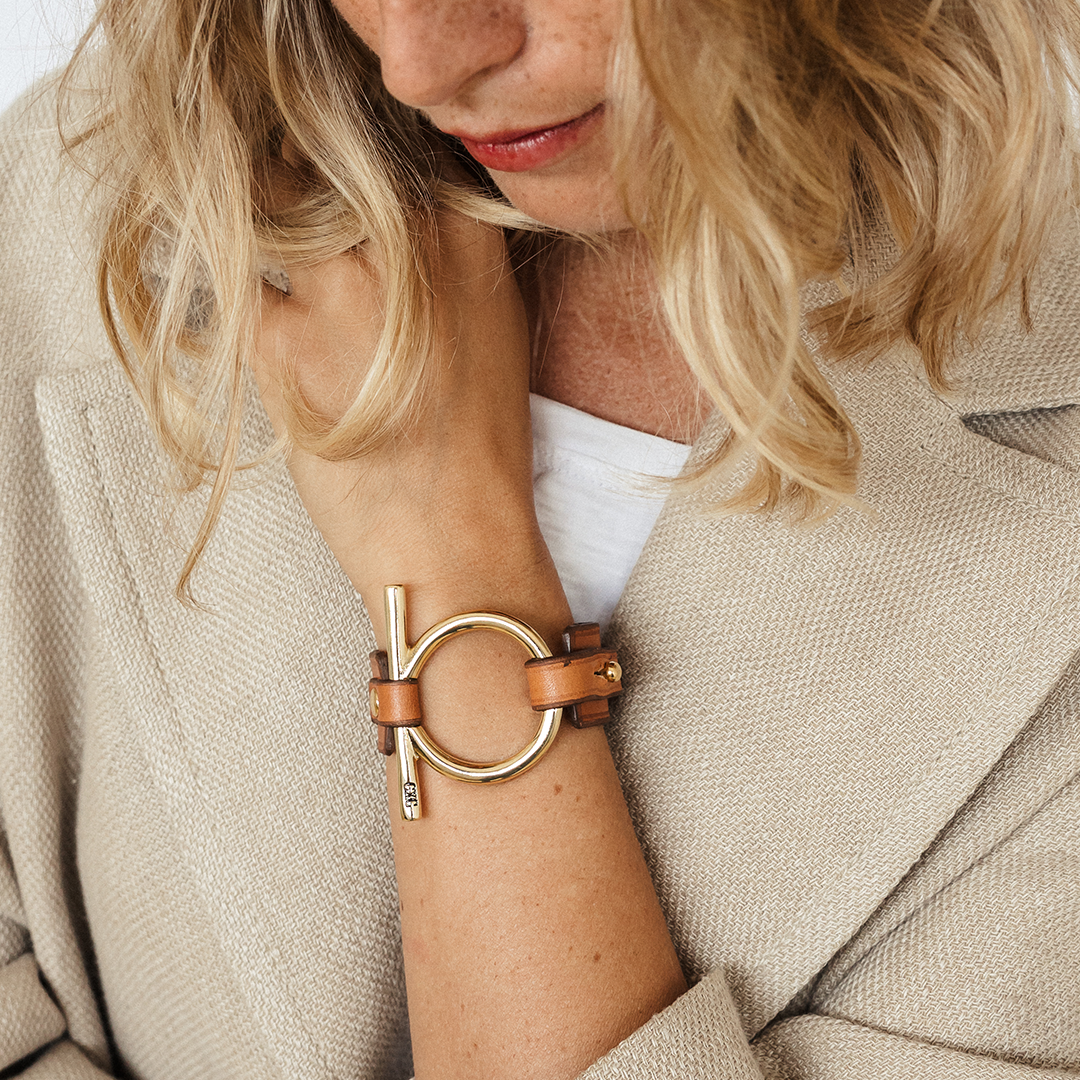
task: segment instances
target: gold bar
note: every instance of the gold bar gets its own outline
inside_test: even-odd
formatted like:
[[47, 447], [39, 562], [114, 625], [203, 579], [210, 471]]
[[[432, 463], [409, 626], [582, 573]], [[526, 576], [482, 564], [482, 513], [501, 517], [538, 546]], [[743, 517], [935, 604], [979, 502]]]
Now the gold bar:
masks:
[[410, 727], [398, 727], [394, 732], [399, 785], [400, 809], [402, 818], [407, 821], [419, 820], [422, 816], [422, 810], [416, 763], [416, 754]]

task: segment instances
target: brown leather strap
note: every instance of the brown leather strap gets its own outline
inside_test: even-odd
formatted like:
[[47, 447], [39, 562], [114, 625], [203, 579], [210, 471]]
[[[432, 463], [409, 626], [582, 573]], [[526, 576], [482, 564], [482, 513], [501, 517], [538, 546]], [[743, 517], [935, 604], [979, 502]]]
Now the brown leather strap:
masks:
[[571, 625], [562, 636], [567, 655], [527, 661], [525, 666], [532, 708], [537, 711], [560, 707], [569, 711], [563, 715], [576, 727], [587, 727], [605, 723], [609, 718], [608, 699], [622, 692], [621, 671], [615, 651], [602, 648], [598, 624], [593, 623]]
[[[605, 723], [610, 718], [608, 700], [622, 691], [621, 672], [615, 651], [602, 648], [599, 627], [594, 623], [571, 624], [563, 633], [564, 655], [529, 660], [525, 665], [531, 705], [537, 711], [563, 707], [565, 719], [578, 729]], [[370, 655], [373, 677], [369, 683], [370, 717], [378, 728], [379, 751], [389, 757], [395, 752], [394, 727], [421, 725], [422, 715], [417, 679], [391, 680], [386, 652], [377, 650]]]
[[396, 680], [389, 679], [389, 665], [384, 651], [372, 652], [370, 659], [374, 677], [369, 682], [370, 719], [378, 726], [378, 743], [380, 752], [388, 756], [394, 753], [393, 727], [420, 725], [422, 719], [418, 683], [416, 679]]

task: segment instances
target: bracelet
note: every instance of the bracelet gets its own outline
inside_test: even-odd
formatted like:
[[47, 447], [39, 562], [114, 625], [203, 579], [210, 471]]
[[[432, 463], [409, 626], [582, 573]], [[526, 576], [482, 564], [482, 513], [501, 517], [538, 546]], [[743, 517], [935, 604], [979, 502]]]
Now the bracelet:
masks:
[[[570, 723], [579, 728], [604, 724], [609, 718], [608, 699], [620, 693], [622, 672], [615, 651], [603, 648], [596, 623], [572, 624], [562, 634], [565, 655], [554, 656], [542, 637], [529, 625], [500, 612], [469, 612], [447, 618], [428, 629], [411, 647], [407, 644], [405, 591], [402, 585], [389, 585], [383, 590], [388, 650], [371, 653], [372, 677], [369, 683], [370, 718], [378, 727], [378, 748], [383, 754], [397, 757], [401, 817], [406, 820], [418, 820], [422, 815], [416, 764], [418, 757], [444, 776], [470, 783], [498, 783], [521, 775], [541, 759], [553, 743], [566, 709]], [[441, 748], [423, 729], [418, 674], [435, 649], [461, 633], [485, 629], [504, 633], [518, 640], [533, 656], [524, 664], [532, 709], [543, 714], [533, 739], [519, 752], [502, 762], [476, 763], [457, 758]]]

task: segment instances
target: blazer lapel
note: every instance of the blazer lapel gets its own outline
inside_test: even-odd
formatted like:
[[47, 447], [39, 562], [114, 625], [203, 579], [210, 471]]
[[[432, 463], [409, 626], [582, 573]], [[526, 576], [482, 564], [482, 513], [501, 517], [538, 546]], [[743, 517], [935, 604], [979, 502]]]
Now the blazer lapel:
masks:
[[761, 1029], [850, 937], [919, 857], [1028, 720], [1080, 642], [1080, 481], [1075, 474], [982, 439], [967, 430], [955, 409], [928, 391], [907, 351], [898, 350], [864, 370], [835, 371], [837, 388], [864, 441], [863, 495], [875, 514], [844, 510], [816, 529], [750, 515], [707, 517], [702, 512], [724, 492], [671, 499], [626, 590], [613, 624], [625, 664], [627, 689], [612, 736], [628, 799], [686, 967], [693, 977], [724, 967], [751, 1035]]
[[[172, 827], [242, 997], [285, 1077], [410, 1074], [396, 899], [381, 761], [361, 708], [372, 636], [363, 607], [314, 529], [282, 467], [266, 466], [254, 479], [241, 473], [195, 583], [204, 611], [184, 609], [172, 595], [177, 575], [201, 505], [189, 497], [176, 512], [162, 484], [162, 461], [141, 411], [116, 364], [49, 381], [39, 388], [39, 406], [52, 466], [86, 585], [136, 730], [155, 785], [171, 811]], [[271, 437], [260, 429], [253, 450]]]

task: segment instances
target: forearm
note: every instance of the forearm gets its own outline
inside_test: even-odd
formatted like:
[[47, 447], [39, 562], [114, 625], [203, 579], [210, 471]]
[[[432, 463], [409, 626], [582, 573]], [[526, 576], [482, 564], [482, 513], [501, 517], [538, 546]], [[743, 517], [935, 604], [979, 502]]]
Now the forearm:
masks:
[[[420, 764], [424, 817], [402, 823], [396, 794], [391, 800], [414, 1057], [419, 1080], [460, 1077], [570, 1078], [686, 988], [628, 813], [602, 730], [578, 731], [566, 725], [535, 769], [503, 785], [479, 786], [448, 780]], [[520, 299], [505, 266], [501, 237], [454, 218], [441, 231], [443, 325], [448, 331], [440, 368], [414, 425], [391, 445], [355, 461], [333, 463], [294, 447], [289, 466], [311, 516], [372, 614], [380, 648], [387, 647], [382, 619], [384, 586], [406, 586], [410, 642], [434, 622], [466, 610], [501, 610], [533, 626], [552, 646], [572, 617], [538, 527], [532, 502], [527, 337]], [[271, 418], [282, 432], [281, 367], [297, 372], [305, 394], [329, 416], [344, 413], [355, 360], [375, 349], [364, 327], [378, 323], [370, 266], [342, 257], [312, 271], [296, 270], [291, 296], [270, 295], [263, 316], [257, 371]], [[504, 635], [474, 632], [438, 648], [420, 679], [425, 728], [448, 750], [473, 761], [501, 760], [530, 741], [539, 719], [528, 705], [522, 648]]]
[[510, 786], [457, 791], [442, 777], [425, 785], [428, 814], [420, 823], [395, 823], [395, 844], [415, 1066], [418, 1078], [499, 1076], [571, 1078], [686, 989], [630, 824], [602, 733], [594, 730], [563, 738], [540, 766]]
[[[421, 766], [424, 818], [404, 823], [397, 810], [397, 762], [391, 757], [388, 774], [416, 1077], [573, 1077], [686, 988], [630, 819], [603, 731], [581, 731], [564, 724], [552, 749], [533, 770], [505, 784], [480, 786], [457, 783]], [[528, 706], [521, 647], [499, 634], [477, 633], [456, 640], [434, 654], [421, 679], [426, 728], [448, 750], [474, 760], [499, 760], [528, 742], [539, 718]], [[431, 623], [462, 610], [493, 607], [533, 624], [552, 645], [571, 618], [553, 567], [526, 527], [449, 560], [444, 572], [425, 581], [399, 575], [409, 586], [410, 641]], [[370, 611], [381, 613], [381, 589], [364, 580], [360, 585]]]

